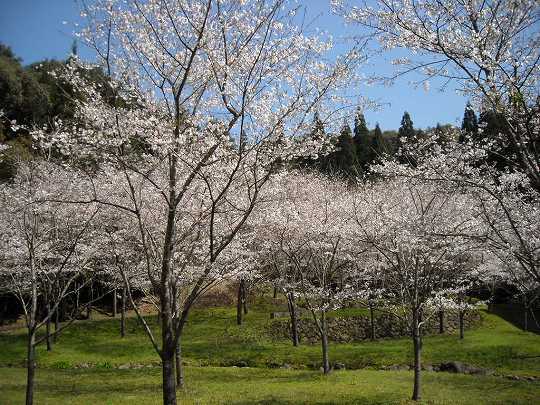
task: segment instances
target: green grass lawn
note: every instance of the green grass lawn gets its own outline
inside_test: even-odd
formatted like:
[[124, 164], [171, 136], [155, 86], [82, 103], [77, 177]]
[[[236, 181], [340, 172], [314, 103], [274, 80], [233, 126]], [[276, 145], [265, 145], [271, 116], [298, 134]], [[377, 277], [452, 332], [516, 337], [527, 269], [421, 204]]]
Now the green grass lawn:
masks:
[[[234, 308], [195, 309], [192, 313], [183, 339], [184, 360], [187, 365], [187, 390], [180, 395], [189, 403], [399, 403], [409, 398], [412, 387], [412, 372], [378, 371], [381, 366], [411, 363], [412, 346], [408, 338], [348, 344], [330, 344], [330, 361], [344, 363], [348, 370], [336, 372], [326, 378], [319, 374], [320, 346], [304, 344], [294, 349], [287, 339], [273, 340], [268, 333], [270, 307], [268, 302], [252, 306], [243, 326], [236, 326]], [[128, 319], [127, 337], [119, 337], [119, 319], [102, 318], [91, 321], [78, 321], [63, 333], [50, 353], [42, 346], [38, 347], [37, 403], [115, 404], [130, 403], [136, 397], [140, 403], [160, 403], [160, 377], [159, 360], [138, 322], [132, 317]], [[521, 331], [497, 316], [484, 312], [481, 326], [467, 332], [463, 341], [451, 335], [425, 337], [423, 358], [425, 363], [437, 363], [455, 360], [481, 367], [492, 368], [498, 373], [525, 376], [540, 376], [540, 336]], [[426, 372], [424, 387], [427, 403], [540, 403], [540, 382], [514, 381], [495, 376], [487, 377]], [[20, 368], [25, 355], [25, 331], [19, 329], [0, 333], [0, 394], [0, 404], [20, 403], [24, 394], [24, 369]], [[120, 370], [113, 368], [126, 363], [154, 365], [140, 370]], [[223, 367], [241, 363], [246, 363], [250, 368]], [[293, 369], [269, 369], [288, 363]], [[156, 318], [150, 315], [149, 322], [156, 326]], [[91, 368], [79, 369], [82, 364], [89, 364]]]
[[[355, 404], [407, 404], [412, 388], [412, 374], [408, 372], [363, 370], [337, 371], [326, 377], [315, 371], [285, 370], [275, 370], [258, 368], [188, 367], [186, 373], [188, 380], [186, 389], [179, 392], [179, 403], [186, 404]], [[161, 400], [160, 382], [161, 378], [159, 368], [138, 370], [109, 370], [99, 369], [77, 370], [57, 370], [53, 369], [39, 370], [37, 375], [36, 404], [136, 404], [159, 404]], [[512, 381], [494, 377], [478, 377], [431, 372], [425, 373], [423, 403], [430, 404], [536, 404], [540, 393], [538, 384], [521, 381]], [[1, 405], [24, 403], [24, 370], [19, 368], [0, 368]]]

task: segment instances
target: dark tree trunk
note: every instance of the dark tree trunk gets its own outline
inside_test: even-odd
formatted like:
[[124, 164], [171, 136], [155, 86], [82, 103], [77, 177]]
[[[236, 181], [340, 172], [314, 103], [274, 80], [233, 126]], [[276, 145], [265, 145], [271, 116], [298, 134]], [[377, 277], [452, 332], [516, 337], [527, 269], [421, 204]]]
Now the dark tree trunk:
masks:
[[459, 311], [459, 329], [460, 339], [464, 339], [464, 318], [465, 312], [463, 311]]
[[51, 311], [51, 307], [49, 301], [47, 301], [46, 306], [46, 318], [47, 316], [46, 323], [46, 343], [47, 351], [51, 351], [52, 350], [52, 346], [51, 325], [51, 320], [52, 316]]
[[[172, 293], [169, 288], [163, 288], [160, 292], [160, 298], [162, 342], [161, 358], [162, 362], [163, 396], [163, 405], [176, 405], [176, 380], [175, 361], [176, 343], [174, 337], [174, 328], [173, 311], [175, 303]], [[162, 285], [168, 287], [167, 276], [170, 272], [169, 262], [164, 261], [163, 268]]]
[[183, 388], [184, 384], [184, 376], [182, 360], [181, 343], [181, 341], [179, 337], [175, 352], [176, 377], [176, 384], [178, 388]]
[[294, 300], [294, 296], [290, 292], [287, 296], [288, 302], [288, 306], [290, 315], [291, 323], [291, 336], [293, 344], [295, 347], [299, 345], [298, 324], [295, 304]]
[[443, 334], [444, 332], [444, 312], [445, 311], [441, 310], [438, 312], [439, 320], [439, 334]]
[[525, 304], [524, 309], [524, 331], [528, 331], [528, 308]]
[[53, 336], [53, 342], [55, 342], [56, 344], [58, 334], [57, 333], [57, 332], [60, 328], [60, 314], [62, 310], [63, 306], [63, 302], [59, 303], [59, 304], [55, 313], [55, 321], [54, 326], [55, 332]]
[[417, 313], [413, 315], [413, 327], [412, 333], [414, 353], [414, 382], [412, 400], [417, 401], [421, 399], [421, 356], [422, 344], [421, 333], [419, 324], [420, 320], [419, 321], [420, 315]]
[[77, 308], [77, 315], [78, 314], [80, 314], [80, 311], [78, 309], [80, 306], [79, 307], [80, 297], [80, 290], [78, 286], [78, 284], [75, 284], [76, 293], [75, 302], [75, 308]]
[[121, 314], [120, 331], [121, 337], [125, 337], [125, 322], [126, 302], [126, 288], [122, 288], [121, 305]]
[[117, 290], [115, 289], [113, 289], [113, 296], [112, 311], [112, 315], [115, 319], [117, 316]]
[[369, 304], [370, 314], [370, 338], [372, 341], [375, 340], [376, 336], [375, 331], [375, 326], [374, 311], [374, 307], [372, 303]]
[[242, 290], [242, 297], [244, 314], [247, 315], [248, 313], [248, 308], [247, 297], [248, 293], [247, 291], [247, 287], [246, 283], [242, 280], [242, 285], [243, 283]]
[[175, 352], [175, 348], [167, 348], [167, 350], [163, 350], [162, 357], [162, 373], [163, 395], [163, 405], [176, 405], [176, 394], [175, 373], [174, 360]]
[[239, 287], [238, 285], [237, 300], [237, 325], [241, 325], [243, 320], [243, 310], [242, 306], [243, 288], [243, 280], [240, 280]]
[[324, 311], [321, 316], [321, 330], [322, 328], [321, 335], [322, 352], [323, 362], [323, 374], [330, 374], [330, 368], [328, 350], [328, 341], [326, 323], [326, 316]]
[[273, 291], [273, 298], [276, 299], [277, 297], [277, 288], [274, 284]]
[[93, 293], [93, 286], [91, 282], [90, 287], [90, 302], [87, 306], [87, 319], [90, 320], [92, 315], [92, 309]]
[[34, 388], [35, 366], [35, 335], [33, 330], [30, 330], [27, 345], [27, 372], [26, 395], [26, 405], [32, 405], [33, 403]]

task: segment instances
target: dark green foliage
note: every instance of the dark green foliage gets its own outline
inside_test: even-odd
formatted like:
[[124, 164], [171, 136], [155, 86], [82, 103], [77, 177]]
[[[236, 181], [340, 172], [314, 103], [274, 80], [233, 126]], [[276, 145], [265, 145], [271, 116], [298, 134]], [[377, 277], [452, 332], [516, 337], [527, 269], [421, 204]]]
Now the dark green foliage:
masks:
[[[324, 125], [320, 117], [318, 112], [315, 112], [313, 120], [312, 129], [306, 137], [318, 143], [323, 141], [326, 137]], [[311, 157], [303, 157], [298, 159], [295, 163], [299, 166], [305, 168], [322, 170], [320, 169], [327, 164], [327, 156], [322, 156], [317, 158]]]
[[511, 169], [514, 164], [517, 163], [516, 152], [517, 146], [513, 143], [509, 134], [508, 124], [504, 115], [490, 110], [480, 113], [479, 126], [481, 129], [475, 142], [481, 146], [491, 142], [490, 148], [490, 152], [488, 156], [488, 162], [495, 165], [497, 169], [501, 170]]
[[357, 174], [358, 166], [356, 155], [356, 149], [349, 124], [345, 122], [342, 127], [336, 143], [336, 151], [330, 156], [332, 169], [345, 176], [353, 176]]
[[[0, 119], [0, 142], [12, 146], [0, 156], [0, 179], [12, 177], [15, 160], [26, 159], [37, 153], [28, 132], [33, 128], [39, 128], [47, 130], [53, 130], [55, 119], [60, 119], [65, 123], [82, 124], [75, 121], [75, 110], [76, 102], [84, 99], [84, 95], [61, 78], [61, 74], [69, 63], [76, 57], [77, 50], [75, 42], [71, 50], [71, 55], [66, 61], [48, 60], [41, 61], [22, 67], [20, 59], [15, 56], [9, 47], [0, 44], [0, 108], [5, 116]], [[79, 69], [78, 73], [89, 83], [98, 86], [102, 95], [109, 104], [121, 107], [136, 107], [135, 103], [130, 100], [118, 96], [116, 91], [109, 85], [110, 81], [102, 69], [97, 67], [90, 69]], [[139, 145], [142, 141], [134, 140], [134, 144]], [[10, 124], [16, 122], [17, 128]]]
[[399, 138], [401, 142], [406, 142], [412, 139], [415, 135], [416, 134], [414, 128], [413, 123], [409, 114], [407, 111], [405, 111], [401, 121], [401, 123], [400, 127], [398, 131], [398, 138]]
[[[398, 131], [398, 150], [405, 144], [411, 141], [417, 134], [414, 128], [413, 123], [409, 114], [407, 111], [405, 111], [401, 121], [400, 127]], [[401, 163], [409, 163], [414, 164], [410, 157], [405, 154], [406, 153], [402, 153], [398, 158]]]
[[379, 123], [376, 123], [375, 129], [374, 129], [372, 138], [371, 145], [373, 152], [373, 157], [372, 162], [378, 160], [383, 155], [388, 153], [385, 146], [381, 129], [380, 128]]
[[459, 142], [463, 143], [467, 140], [473, 140], [477, 139], [478, 135], [478, 120], [476, 115], [470, 103], [471, 102], [467, 102], [464, 113], [461, 129], [461, 133], [459, 138]]
[[369, 133], [364, 115], [360, 109], [357, 109], [354, 121], [354, 135], [353, 139], [355, 147], [356, 157], [357, 163], [360, 169], [365, 172], [374, 157], [374, 153]]

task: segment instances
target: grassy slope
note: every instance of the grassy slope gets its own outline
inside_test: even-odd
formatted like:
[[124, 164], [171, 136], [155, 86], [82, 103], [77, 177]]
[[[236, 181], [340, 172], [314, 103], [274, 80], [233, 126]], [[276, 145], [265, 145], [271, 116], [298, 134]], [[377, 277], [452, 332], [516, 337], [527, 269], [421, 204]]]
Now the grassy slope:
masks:
[[[183, 341], [183, 350], [186, 362], [192, 365], [228, 366], [244, 360], [249, 366], [263, 366], [287, 363], [296, 368], [317, 367], [320, 360], [320, 347], [316, 345], [303, 345], [295, 349], [287, 340], [275, 341], [270, 339], [265, 332], [269, 317], [266, 312], [251, 310], [245, 324], [239, 327], [235, 323], [235, 309], [217, 308], [195, 310], [190, 319]], [[540, 376], [540, 337], [531, 333], [523, 332], [496, 316], [485, 313], [482, 327], [468, 332], [462, 342], [455, 336], [432, 336], [425, 339], [423, 361], [430, 363], [457, 360], [483, 367], [493, 368], [502, 373], [507, 373]], [[142, 329], [134, 317], [128, 320], [128, 336], [122, 340], [118, 335], [118, 320], [108, 318], [89, 322], [81, 321], [66, 330], [51, 353], [47, 353], [42, 346], [38, 348], [38, 362], [41, 367], [71, 367], [83, 363], [99, 364], [105, 367], [118, 365], [130, 362], [144, 364], [157, 363], [158, 359]], [[349, 344], [331, 344], [330, 349], [331, 360], [345, 363], [348, 368], [377, 367], [384, 365], [411, 363], [411, 344], [408, 338]], [[12, 364], [20, 365], [25, 356], [24, 329], [0, 335], [0, 365]], [[156, 325], [155, 317], [150, 322]]]
[[[407, 404], [412, 386], [412, 374], [408, 372], [362, 370], [335, 372], [326, 377], [315, 371], [280, 370], [235, 368], [189, 367], [187, 371], [188, 387], [178, 395], [181, 404], [351, 404]], [[139, 370], [105, 370], [101, 369], [77, 370], [40, 370], [37, 375], [36, 403], [41, 405], [65, 403], [74, 404], [159, 404], [161, 399], [160, 384], [160, 369]], [[497, 377], [478, 377], [440, 373], [425, 373], [424, 384], [424, 404], [537, 404], [540, 392], [538, 384], [519, 381], [504, 380]], [[0, 368], [0, 405], [22, 404], [24, 397], [24, 370], [19, 368]]]
[[[294, 349], [287, 340], [273, 341], [266, 335], [269, 307], [261, 304], [251, 310], [244, 325], [236, 327], [234, 308], [197, 309], [193, 312], [184, 337], [183, 348], [188, 369], [189, 388], [184, 397], [197, 403], [211, 403], [217, 399], [225, 403], [247, 403], [259, 401], [290, 403], [300, 401], [326, 403], [393, 403], [408, 398], [412, 382], [410, 372], [399, 372], [364, 370], [338, 372], [326, 378], [306, 368], [320, 364], [320, 349], [318, 345], [303, 345]], [[80, 321], [65, 331], [50, 354], [40, 347], [38, 351], [38, 404], [57, 403], [63, 398], [70, 397], [69, 403], [127, 403], [135, 396], [144, 403], [159, 402], [160, 369], [156, 367], [139, 370], [110, 370], [109, 367], [127, 363], [158, 364], [158, 359], [135, 318], [129, 318], [127, 338], [121, 339], [118, 332], [119, 319], [106, 318], [93, 321]], [[540, 376], [540, 337], [517, 329], [498, 317], [484, 312], [484, 321], [481, 327], [467, 333], [463, 342], [455, 336], [434, 336], [424, 339], [424, 362], [429, 363], [457, 360], [483, 367], [495, 368], [499, 373]], [[453, 375], [445, 373], [426, 373], [425, 386], [426, 398], [439, 403], [478, 403], [533, 403], [540, 395], [540, 383], [512, 381], [496, 377]], [[347, 368], [376, 367], [393, 364], [410, 364], [411, 346], [408, 338], [351, 344], [332, 344], [330, 351], [331, 360], [345, 363]], [[24, 369], [0, 368], [0, 403], [19, 403], [24, 391]], [[0, 333], [0, 365], [20, 365], [24, 356], [24, 330]], [[200, 365], [221, 366], [232, 365], [243, 360], [252, 367], [287, 363], [300, 370], [285, 370], [196, 367]], [[71, 370], [82, 363], [91, 363], [98, 368]], [[71, 402], [75, 395], [79, 402]], [[150, 321], [155, 325], [155, 317]]]

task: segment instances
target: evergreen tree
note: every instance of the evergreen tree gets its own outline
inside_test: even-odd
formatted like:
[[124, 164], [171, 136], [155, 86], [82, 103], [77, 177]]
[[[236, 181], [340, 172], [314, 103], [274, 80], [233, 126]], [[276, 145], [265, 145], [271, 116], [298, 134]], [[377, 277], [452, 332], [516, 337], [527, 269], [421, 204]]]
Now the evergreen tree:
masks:
[[385, 153], [386, 153], [381, 129], [380, 128], [379, 123], [376, 123], [372, 139], [372, 145], [373, 157], [372, 161], [375, 160], [380, 157]]
[[[324, 140], [326, 136], [324, 125], [317, 110], [314, 114], [313, 121], [310, 132], [306, 136], [313, 141], [318, 143]], [[297, 159], [296, 164], [302, 167], [315, 168], [322, 169], [327, 165], [328, 157], [326, 156], [320, 156], [319, 158], [307, 157], [302, 157]], [[323, 149], [322, 154], [325, 155], [325, 151]]]
[[355, 115], [354, 124], [354, 134], [353, 139], [355, 147], [356, 157], [358, 165], [364, 170], [365, 170], [372, 160], [374, 156], [371, 143], [369, 139], [369, 131], [367, 127], [365, 117], [362, 111], [358, 108]]
[[[416, 134], [409, 112], [405, 111], [401, 121], [400, 127], [398, 131], [398, 150], [402, 148], [403, 144], [409, 142]], [[412, 162], [410, 157], [402, 154], [397, 159], [402, 163], [410, 163], [414, 165], [414, 162]]]
[[478, 122], [477, 117], [470, 103], [471, 102], [467, 102], [464, 113], [459, 140], [460, 143], [464, 143], [467, 140], [473, 139], [473, 140], [477, 139], [478, 135]]
[[415, 132], [414, 128], [413, 123], [409, 114], [407, 111], [405, 111], [402, 118], [400, 127], [398, 131], [398, 137], [401, 142], [406, 142], [413, 138], [415, 136]]
[[351, 129], [348, 123], [344, 122], [336, 143], [336, 149], [332, 156], [330, 165], [332, 170], [336, 170], [343, 175], [348, 176], [356, 174], [357, 168], [357, 163], [354, 142]]
[[355, 144], [359, 144], [362, 140], [367, 138], [369, 134], [369, 130], [368, 130], [364, 114], [359, 107], [356, 111], [354, 122], [354, 138]]
[[312, 139], [316, 141], [320, 141], [324, 139], [325, 137], [325, 130], [324, 125], [321, 119], [320, 118], [319, 113], [316, 111], [314, 114], [313, 122], [312, 126], [312, 130], [309, 135]]

